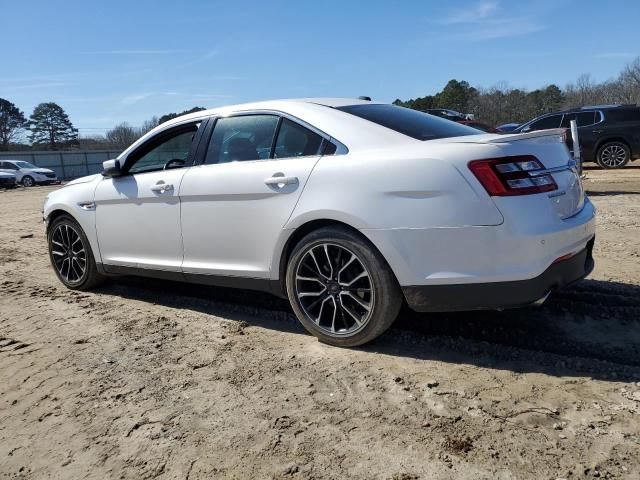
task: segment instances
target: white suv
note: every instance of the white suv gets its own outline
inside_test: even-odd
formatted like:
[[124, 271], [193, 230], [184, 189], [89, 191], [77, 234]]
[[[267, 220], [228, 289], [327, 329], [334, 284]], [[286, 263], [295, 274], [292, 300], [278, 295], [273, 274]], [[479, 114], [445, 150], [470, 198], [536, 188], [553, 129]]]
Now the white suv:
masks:
[[89, 289], [107, 276], [129, 274], [268, 291], [288, 298], [302, 325], [324, 342], [342, 346], [360, 345], [375, 338], [391, 325], [404, 302], [417, 311], [497, 309], [541, 303], [551, 291], [586, 276], [593, 269], [594, 208], [585, 195], [560, 129], [513, 135], [484, 134], [478, 130], [420, 112], [386, 104], [350, 99], [306, 99], [255, 103], [198, 112], [164, 123], [133, 144], [116, 159], [105, 162], [103, 174], [78, 179], [48, 196], [44, 207], [51, 261], [58, 278], [71, 289]]
[[26, 187], [30, 187], [39, 184], [45, 184], [60, 183], [54, 171], [44, 168], [39, 167], [23, 160], [12, 160], [0, 159], [0, 172], [5, 172], [14, 174], [17, 178], [17, 182]]

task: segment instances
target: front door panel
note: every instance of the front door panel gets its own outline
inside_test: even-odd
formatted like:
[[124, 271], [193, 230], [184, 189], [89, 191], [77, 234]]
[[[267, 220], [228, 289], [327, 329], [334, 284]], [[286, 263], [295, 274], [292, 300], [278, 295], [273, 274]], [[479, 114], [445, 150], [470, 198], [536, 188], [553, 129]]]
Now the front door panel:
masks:
[[95, 193], [96, 215], [96, 225], [102, 262], [108, 265], [113, 265], [179, 271], [182, 258], [182, 245], [180, 231], [180, 203], [178, 195], [181, 180], [187, 169], [182, 168], [172, 170], [160, 171], [103, 179], [98, 185]]

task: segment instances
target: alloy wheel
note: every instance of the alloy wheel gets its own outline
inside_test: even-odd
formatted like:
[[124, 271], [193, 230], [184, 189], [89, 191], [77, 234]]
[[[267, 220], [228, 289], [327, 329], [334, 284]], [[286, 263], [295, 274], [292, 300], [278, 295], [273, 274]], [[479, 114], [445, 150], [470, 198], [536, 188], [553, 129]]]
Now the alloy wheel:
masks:
[[320, 243], [309, 248], [301, 257], [296, 267], [295, 282], [295, 292], [298, 302], [307, 318], [328, 335], [333, 336], [351, 335], [365, 327], [372, 315], [375, 297], [375, 291], [369, 271], [355, 253], [343, 246], [333, 243]]
[[608, 167], [613, 168], [619, 167], [625, 164], [626, 160], [626, 152], [624, 148], [620, 145], [616, 144], [612, 144], [605, 147], [602, 151], [600, 155], [601, 162]]
[[85, 246], [79, 232], [71, 225], [64, 223], [60, 223], [55, 229], [51, 238], [51, 252], [53, 261], [59, 276], [68, 283], [73, 284], [80, 282], [85, 274], [87, 266], [87, 259]]
[[22, 181], [23, 185], [26, 187], [32, 187], [34, 184], [34, 180], [29, 176], [25, 176]]

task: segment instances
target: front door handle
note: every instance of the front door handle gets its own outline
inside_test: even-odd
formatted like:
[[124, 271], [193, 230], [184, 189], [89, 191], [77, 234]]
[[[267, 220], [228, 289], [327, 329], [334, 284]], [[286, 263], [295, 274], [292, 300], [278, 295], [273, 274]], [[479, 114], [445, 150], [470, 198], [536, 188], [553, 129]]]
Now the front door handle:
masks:
[[275, 186], [282, 189], [285, 185], [289, 185], [298, 184], [299, 181], [297, 177], [274, 176], [268, 178], [264, 180], [264, 183], [269, 186]]
[[173, 185], [171, 184], [167, 184], [161, 181], [162, 182], [159, 182], [155, 185], [150, 188], [154, 192], [163, 193], [168, 192], [173, 190]]
[[593, 130], [592, 132], [596, 134], [604, 133], [603, 132], [603, 130]]

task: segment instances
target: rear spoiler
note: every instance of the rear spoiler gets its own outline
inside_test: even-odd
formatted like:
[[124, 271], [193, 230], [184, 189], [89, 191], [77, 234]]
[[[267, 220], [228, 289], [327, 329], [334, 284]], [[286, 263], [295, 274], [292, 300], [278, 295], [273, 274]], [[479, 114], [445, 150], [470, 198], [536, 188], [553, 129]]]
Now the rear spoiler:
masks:
[[504, 134], [499, 136], [499, 137], [487, 140], [487, 143], [510, 143], [515, 141], [528, 140], [545, 137], [560, 136], [563, 140], [566, 133], [566, 128], [556, 128], [554, 129], [550, 129], [514, 134]]

